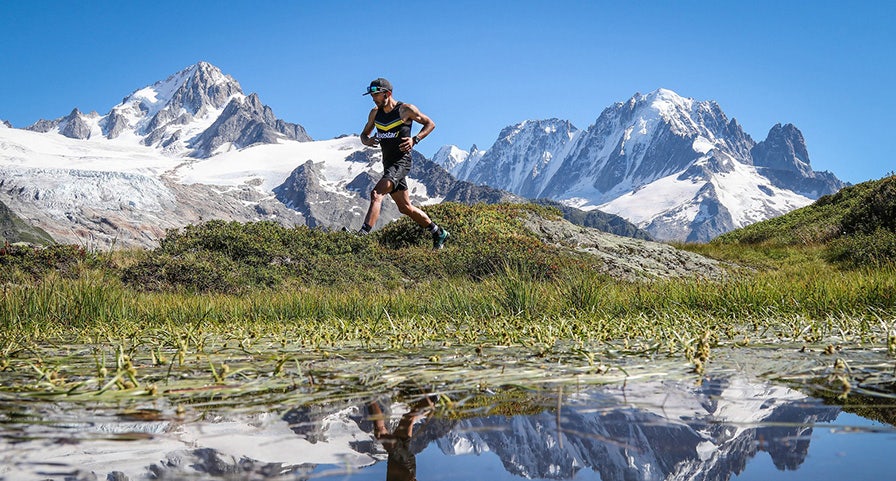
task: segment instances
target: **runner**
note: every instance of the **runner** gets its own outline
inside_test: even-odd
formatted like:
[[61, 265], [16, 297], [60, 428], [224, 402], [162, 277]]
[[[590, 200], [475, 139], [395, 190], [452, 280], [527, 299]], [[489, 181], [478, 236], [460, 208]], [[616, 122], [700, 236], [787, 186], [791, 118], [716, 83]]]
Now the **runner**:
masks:
[[[432, 235], [434, 249], [441, 249], [450, 235], [448, 231], [434, 223], [425, 212], [411, 204], [406, 179], [411, 168], [412, 148], [426, 137], [435, 127], [435, 123], [415, 106], [395, 100], [392, 94], [392, 84], [384, 77], [372, 81], [364, 95], [371, 95], [376, 107], [371, 111], [360, 137], [362, 144], [372, 147], [379, 145], [382, 149], [384, 173], [370, 194], [370, 205], [363, 225], [357, 233], [366, 234], [371, 231], [379, 216], [383, 198], [388, 194], [392, 197], [401, 213], [408, 216]], [[422, 128], [417, 135], [411, 136], [413, 121], [421, 124]], [[375, 129], [376, 133], [371, 137]]]

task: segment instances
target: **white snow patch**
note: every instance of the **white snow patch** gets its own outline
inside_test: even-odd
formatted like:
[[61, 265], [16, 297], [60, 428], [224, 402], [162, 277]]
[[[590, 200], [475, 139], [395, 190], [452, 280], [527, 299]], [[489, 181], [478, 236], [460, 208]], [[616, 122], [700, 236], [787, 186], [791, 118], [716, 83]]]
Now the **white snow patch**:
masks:
[[[86, 422], [79, 432], [87, 435], [94, 434], [88, 441], [76, 443], [60, 443], [38, 437], [11, 447], [18, 455], [14, 463], [0, 465], [0, 474], [16, 479], [38, 479], [41, 468], [57, 463], [62, 466], [76, 467], [82, 471], [105, 474], [118, 470], [131, 479], [144, 479], [149, 466], [163, 464], [169, 456], [180, 457], [191, 451], [201, 449], [213, 449], [224, 458], [240, 459], [247, 458], [266, 463], [280, 463], [286, 466], [296, 466], [306, 464], [325, 464], [357, 469], [374, 464], [379, 459], [373, 455], [361, 453], [352, 448], [353, 442], [366, 441], [375, 442], [371, 433], [363, 432], [349, 416], [357, 407], [332, 414], [323, 420], [322, 428], [327, 434], [327, 442], [311, 442], [293, 432], [286, 421], [274, 414], [259, 414], [232, 420], [179, 424], [165, 422], [100, 424]], [[152, 435], [138, 442], [124, 443], [96, 435], [110, 433], [147, 433]], [[0, 438], [0, 448], [11, 449], [4, 440]], [[192, 468], [183, 466], [187, 473]]]
[[778, 188], [759, 175], [754, 166], [733, 162], [734, 170], [728, 173], [714, 174], [712, 182], [718, 187], [716, 191], [720, 202], [728, 208], [735, 226], [742, 227], [769, 218], [770, 212], [779, 213], [787, 212], [811, 204], [812, 200], [796, 193]]
[[[258, 184], [258, 189], [269, 192], [284, 182], [294, 169], [310, 161], [320, 169], [324, 182], [331, 182], [333, 187], [337, 187], [339, 181], [346, 179], [350, 180], [369, 168], [366, 164], [344, 161], [352, 150], [360, 150], [362, 146], [358, 137], [352, 136], [339, 139], [309, 142], [285, 141], [279, 144], [258, 145], [247, 149], [229, 151], [207, 159], [201, 159], [179, 166], [173, 173], [180, 182], [186, 184], [204, 184], [238, 186], [248, 183]], [[377, 167], [382, 168], [378, 162]]]
[[709, 152], [715, 148], [714, 144], [708, 139], [701, 135], [696, 138], [693, 143], [692, 147], [694, 151], [700, 154], [705, 154]]
[[[607, 203], [596, 206], [596, 208], [604, 212], [618, 215], [639, 226], [645, 226], [656, 217], [679, 207], [683, 200], [692, 199], [704, 184], [688, 180], [677, 180], [678, 173], [658, 180], [620, 196]], [[696, 206], [692, 212], [688, 212], [689, 219], [681, 219], [689, 221], [697, 214]]]
[[0, 135], [0, 165], [14, 165], [48, 169], [72, 169], [108, 172], [138, 173], [148, 175], [158, 175], [175, 167], [181, 161], [161, 155], [153, 148], [115, 140], [111, 141], [101, 137], [82, 140], [18, 129], [4, 129]]

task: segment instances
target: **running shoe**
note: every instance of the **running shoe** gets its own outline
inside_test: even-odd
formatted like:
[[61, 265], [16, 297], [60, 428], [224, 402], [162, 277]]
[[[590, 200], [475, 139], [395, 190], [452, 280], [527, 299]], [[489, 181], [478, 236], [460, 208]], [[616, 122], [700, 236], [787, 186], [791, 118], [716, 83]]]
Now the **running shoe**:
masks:
[[433, 235], [433, 247], [435, 250], [442, 249], [446, 241], [450, 237], [450, 233], [445, 229], [440, 227], [438, 232]]

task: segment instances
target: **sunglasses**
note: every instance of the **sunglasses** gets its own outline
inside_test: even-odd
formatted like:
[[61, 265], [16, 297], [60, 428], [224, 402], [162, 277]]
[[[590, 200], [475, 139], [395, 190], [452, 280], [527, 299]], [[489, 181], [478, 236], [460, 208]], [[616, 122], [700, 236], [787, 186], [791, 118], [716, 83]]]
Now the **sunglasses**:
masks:
[[379, 93], [388, 91], [388, 89], [376, 86], [369, 86], [367, 89], [367, 93], [370, 94]]

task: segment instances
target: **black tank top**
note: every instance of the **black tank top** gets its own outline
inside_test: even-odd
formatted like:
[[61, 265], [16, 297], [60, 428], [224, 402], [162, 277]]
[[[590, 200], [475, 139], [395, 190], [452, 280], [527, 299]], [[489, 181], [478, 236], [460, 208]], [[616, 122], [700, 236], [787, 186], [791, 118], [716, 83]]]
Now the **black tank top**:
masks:
[[400, 150], [401, 139], [407, 138], [411, 136], [412, 123], [406, 123], [401, 119], [400, 110], [402, 102], [398, 102], [390, 112], [386, 113], [382, 108], [378, 109], [374, 119], [377, 132], [377, 137], [380, 143], [384, 158], [384, 162], [391, 162], [400, 158], [406, 154]]

